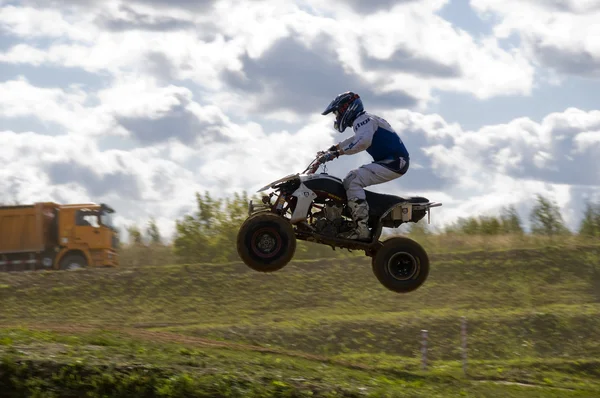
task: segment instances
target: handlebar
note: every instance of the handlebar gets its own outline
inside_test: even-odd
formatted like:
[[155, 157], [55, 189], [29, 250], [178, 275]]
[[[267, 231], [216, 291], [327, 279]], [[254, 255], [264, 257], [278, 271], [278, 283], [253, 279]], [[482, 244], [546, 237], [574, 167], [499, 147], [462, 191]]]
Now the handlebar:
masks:
[[320, 163], [316, 163], [308, 170], [307, 174], [313, 174], [318, 170], [321, 165]]
[[316, 158], [311, 161], [311, 162], [307, 167], [301, 174], [314, 174], [316, 171], [320, 166], [319, 162], [315, 163], [316, 162], [318, 158]]
[[319, 152], [316, 158], [312, 160], [310, 164], [307, 167], [301, 174], [305, 174], [303, 173], [309, 174], [313, 174], [318, 170], [321, 165], [322, 164], [317, 162], [317, 161], [321, 154], [325, 153], [323, 152]]

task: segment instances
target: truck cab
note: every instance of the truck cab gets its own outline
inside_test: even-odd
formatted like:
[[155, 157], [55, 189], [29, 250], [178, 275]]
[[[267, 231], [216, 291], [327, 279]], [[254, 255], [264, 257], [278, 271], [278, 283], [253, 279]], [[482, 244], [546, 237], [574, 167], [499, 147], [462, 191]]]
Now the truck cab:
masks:
[[[70, 259], [62, 261], [61, 269], [71, 269], [86, 266], [118, 266], [117, 253], [119, 240], [117, 230], [113, 222], [114, 210], [107, 205], [103, 204], [80, 204], [64, 205], [60, 207], [60, 214], [58, 218], [58, 229], [59, 245], [68, 252], [80, 251], [79, 256], [71, 255]], [[85, 264], [81, 264], [85, 257]]]

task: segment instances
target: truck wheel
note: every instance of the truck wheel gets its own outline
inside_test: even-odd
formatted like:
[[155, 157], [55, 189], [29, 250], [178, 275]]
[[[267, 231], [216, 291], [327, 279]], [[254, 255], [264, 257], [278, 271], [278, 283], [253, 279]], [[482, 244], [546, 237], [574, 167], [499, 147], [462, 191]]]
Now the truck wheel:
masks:
[[373, 272], [381, 284], [390, 290], [399, 293], [406, 293], [414, 291], [422, 285], [428, 277], [429, 269], [429, 258], [422, 246], [413, 240], [405, 237], [397, 237], [384, 241], [380, 250], [377, 251], [372, 263], [372, 268]]
[[263, 214], [256, 214], [250, 217], [243, 223], [238, 232], [237, 239], [237, 250], [240, 257], [248, 267], [256, 271], [263, 272], [273, 272], [281, 269], [291, 260], [295, 252], [296, 246], [296, 237], [292, 226], [289, 221], [278, 215], [266, 212]]
[[60, 265], [60, 270], [72, 270], [84, 268], [88, 265], [85, 257], [79, 254], [68, 254], [61, 260]]

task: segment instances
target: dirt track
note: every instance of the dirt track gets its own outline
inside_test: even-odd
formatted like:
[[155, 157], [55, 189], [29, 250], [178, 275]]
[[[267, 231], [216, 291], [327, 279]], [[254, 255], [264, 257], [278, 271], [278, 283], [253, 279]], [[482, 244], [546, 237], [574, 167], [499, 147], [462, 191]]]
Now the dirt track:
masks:
[[[134, 338], [157, 342], [170, 343], [178, 343], [195, 346], [233, 349], [243, 351], [250, 351], [281, 355], [334, 364], [356, 369], [369, 370], [374, 370], [374, 368], [364, 365], [342, 361], [316, 355], [273, 348], [226, 342], [207, 339], [173, 333], [152, 331], [131, 328], [109, 327], [98, 325], [68, 325], [46, 324], [37, 324], [35, 325], [27, 325], [26, 328], [41, 331], [48, 331], [62, 333], [87, 333], [97, 331], [104, 331], [121, 333]], [[0, 327], [8, 328], [15, 327], [13, 328], [23, 327], [23, 325], [0, 324]]]
[[[377, 369], [370, 366], [338, 360], [316, 355], [265, 347], [225, 342], [166, 332], [159, 332], [133, 328], [107, 327], [96, 325], [67, 325], [45, 324], [38, 324], [34, 325], [27, 325], [26, 328], [34, 330], [76, 334], [98, 331], [104, 331], [121, 333], [134, 338], [165, 343], [179, 343], [194, 346], [222, 348], [244, 351], [250, 351], [281, 355], [290, 357], [322, 362], [346, 367], [352, 369], [390, 373], [399, 376], [410, 374], [406, 371], [389, 369]], [[566, 388], [544, 385], [528, 382], [516, 382], [479, 378], [473, 378], [473, 382], [513, 385], [525, 387], [534, 387], [559, 390], [574, 390], [571, 388]], [[0, 328], [23, 327], [23, 325], [16, 325], [0, 324]], [[410, 373], [411, 377], [420, 377], [414, 374]]]

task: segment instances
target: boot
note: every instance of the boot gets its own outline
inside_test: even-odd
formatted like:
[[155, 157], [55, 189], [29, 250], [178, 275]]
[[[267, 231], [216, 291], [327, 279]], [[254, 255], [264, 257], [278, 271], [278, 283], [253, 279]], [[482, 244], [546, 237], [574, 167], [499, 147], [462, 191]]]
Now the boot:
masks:
[[370, 231], [368, 227], [369, 207], [365, 199], [353, 199], [348, 201], [348, 205], [350, 209], [353, 220], [357, 226], [354, 230], [339, 234], [338, 237], [346, 239], [359, 240], [370, 240]]

